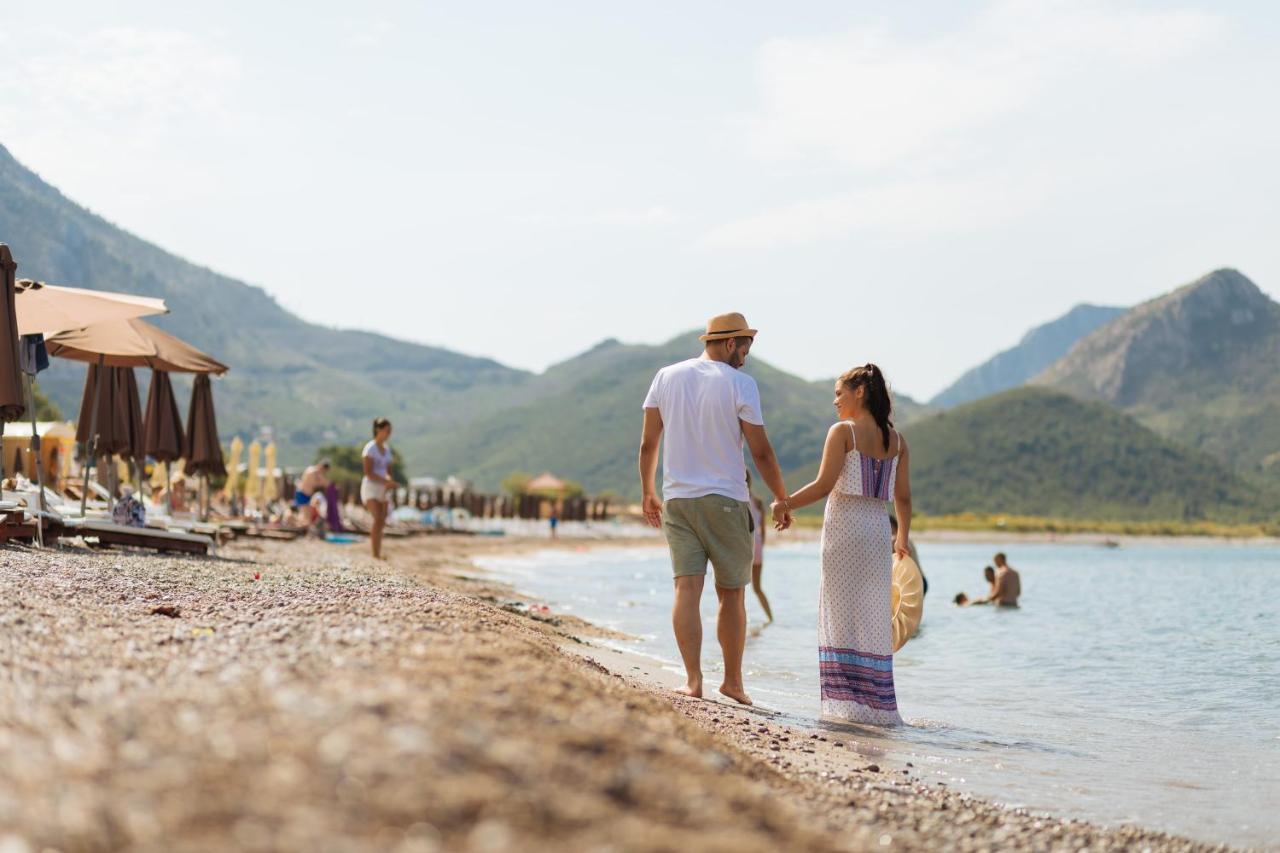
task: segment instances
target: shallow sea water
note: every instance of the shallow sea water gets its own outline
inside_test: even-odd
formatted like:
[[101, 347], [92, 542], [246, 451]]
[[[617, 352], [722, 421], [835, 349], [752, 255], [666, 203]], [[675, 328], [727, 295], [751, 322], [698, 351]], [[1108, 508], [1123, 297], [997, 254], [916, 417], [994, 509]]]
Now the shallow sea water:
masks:
[[[919, 543], [921, 563], [930, 585], [922, 629], [894, 658], [898, 705], [910, 726], [892, 730], [860, 728], [852, 732], [865, 751], [883, 750], [914, 763], [922, 777], [1007, 804], [1108, 824], [1135, 823], [1211, 841], [1251, 846], [1280, 845], [1280, 549], [1268, 546], [1140, 544], [1114, 549], [1082, 544], [1023, 544], [1007, 547], [992, 543]], [[665, 548], [562, 550], [484, 560], [486, 567], [554, 607], [637, 637], [622, 646], [660, 659], [678, 672], [678, 656], [669, 625], [671, 578]], [[747, 593], [752, 632], [745, 657], [747, 685], [756, 701], [801, 725], [844, 728], [820, 722], [816, 646], [818, 560], [816, 542], [769, 547], [763, 579], [777, 621], [768, 627], [753, 594]], [[1017, 610], [954, 607], [954, 593], [986, 594], [980, 571], [996, 550], [1005, 550], [1022, 577], [1023, 606]], [[718, 668], [719, 651], [714, 640], [715, 595], [709, 587], [704, 597], [704, 665], [710, 680]]]

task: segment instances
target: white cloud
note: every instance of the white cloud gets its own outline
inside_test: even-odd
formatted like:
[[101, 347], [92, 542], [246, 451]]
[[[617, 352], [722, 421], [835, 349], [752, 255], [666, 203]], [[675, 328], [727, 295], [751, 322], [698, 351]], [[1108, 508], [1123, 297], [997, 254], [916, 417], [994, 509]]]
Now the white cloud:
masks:
[[675, 209], [662, 204], [654, 204], [645, 206], [608, 208], [584, 214], [537, 213], [513, 216], [511, 222], [522, 225], [555, 228], [571, 228], [604, 226], [626, 228], [645, 228], [675, 225], [685, 221], [685, 217]]
[[759, 67], [761, 109], [747, 121], [753, 151], [764, 158], [789, 159], [822, 156], [849, 167], [866, 170], [902, 163], [937, 149], [965, 144], [965, 134], [1017, 111], [1060, 80], [1078, 84], [1082, 77], [1098, 80], [1134, 67], [1171, 60], [1205, 43], [1222, 29], [1217, 18], [1200, 12], [1128, 10], [1086, 2], [1001, 2], [989, 7], [961, 30], [917, 41], [901, 38], [882, 25], [855, 29], [839, 36], [809, 39], [776, 39], [763, 45]]
[[703, 236], [703, 245], [719, 249], [765, 249], [785, 247], [838, 238], [855, 231], [880, 229], [913, 231], [917, 233], [958, 232], [996, 227], [1022, 216], [1044, 192], [1044, 181], [1032, 177], [1017, 183], [996, 177], [983, 179], [943, 181], [927, 180], [895, 183], [813, 200], [798, 201], [718, 226]]
[[1049, 202], [1067, 173], [1086, 171], [1061, 128], [1100, 122], [1093, 110], [1154, 65], [1163, 68], [1214, 41], [1224, 28], [1218, 18], [1200, 12], [1127, 9], [1113, 4], [1005, 1], [992, 4], [959, 29], [923, 38], [905, 38], [881, 23], [830, 37], [775, 39], [762, 46], [759, 61], [760, 108], [738, 126], [746, 128], [746, 150], [765, 162], [824, 167], [837, 187], [815, 197], [783, 202], [709, 230], [701, 243], [718, 248], [782, 247], [838, 238], [856, 231], [879, 228], [921, 234], [992, 227]]
[[217, 44], [179, 30], [150, 28], [112, 27], [81, 34], [42, 31], [21, 39], [41, 46], [37, 52], [9, 52], [0, 62], [0, 73], [9, 96], [31, 95], [24, 115], [11, 115], [9, 119], [31, 122], [60, 118], [81, 123], [106, 122], [123, 132], [160, 126], [187, 116], [206, 120], [226, 112], [229, 104], [227, 84], [240, 78], [242, 68], [234, 55]]

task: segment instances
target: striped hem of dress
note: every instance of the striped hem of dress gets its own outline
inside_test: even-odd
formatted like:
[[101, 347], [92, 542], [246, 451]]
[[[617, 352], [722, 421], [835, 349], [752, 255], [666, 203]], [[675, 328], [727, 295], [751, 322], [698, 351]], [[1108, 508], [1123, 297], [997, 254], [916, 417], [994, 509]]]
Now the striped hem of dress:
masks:
[[892, 669], [892, 655], [877, 655], [844, 648], [820, 647], [819, 656], [821, 695], [824, 700], [851, 701], [878, 710], [897, 711]]

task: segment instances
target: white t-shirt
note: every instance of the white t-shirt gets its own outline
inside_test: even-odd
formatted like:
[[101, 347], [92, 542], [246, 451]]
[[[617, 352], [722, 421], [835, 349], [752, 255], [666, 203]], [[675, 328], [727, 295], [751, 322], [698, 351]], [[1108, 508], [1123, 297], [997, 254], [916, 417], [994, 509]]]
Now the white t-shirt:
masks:
[[392, 454], [389, 445], [380, 452], [376, 441], [370, 440], [364, 448], [362, 455], [372, 460], [371, 469], [374, 474], [381, 477], [387, 477], [392, 459]]
[[659, 410], [664, 426], [663, 466], [664, 472], [663, 499], [693, 498], [716, 494], [747, 502], [746, 469], [743, 452], [744, 438], [739, 420], [763, 426], [758, 386], [752, 377], [724, 363], [705, 358], [694, 358], [664, 368], [655, 376], [643, 406]]

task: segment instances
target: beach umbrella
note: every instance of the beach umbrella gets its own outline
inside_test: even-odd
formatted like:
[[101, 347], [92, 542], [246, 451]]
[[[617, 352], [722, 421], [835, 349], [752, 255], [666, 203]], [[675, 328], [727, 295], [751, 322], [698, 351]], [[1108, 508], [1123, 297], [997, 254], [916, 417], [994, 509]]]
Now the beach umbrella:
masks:
[[162, 299], [111, 292], [52, 285], [26, 279], [15, 282], [15, 304], [18, 335], [42, 334], [48, 337], [64, 331], [84, 328], [98, 323], [123, 320], [169, 312]]
[[[13, 282], [13, 306], [17, 333], [21, 335], [50, 335], [110, 320], [120, 320], [164, 313], [168, 310], [162, 299], [51, 285], [26, 279]], [[96, 462], [96, 451], [86, 441], [85, 495], [82, 499], [82, 515], [87, 501], [88, 468]], [[99, 412], [98, 400], [94, 400], [89, 408], [90, 416], [88, 437], [97, 436], [95, 420]], [[33, 429], [32, 443], [38, 460], [39, 456], [38, 437]], [[29, 373], [27, 393], [30, 398], [32, 381]], [[3, 357], [0, 355], [0, 374], [3, 374]], [[38, 480], [42, 482], [42, 475], [37, 464]], [[42, 508], [44, 498], [42, 487], [40, 492]], [[0, 406], [4, 403], [0, 386]]]
[[124, 408], [128, 449], [122, 453], [127, 459], [139, 465], [145, 460], [145, 424], [136, 377], [133, 368], [117, 368], [118, 374], [122, 381], [117, 384], [121, 404]]
[[244, 443], [238, 435], [232, 439], [227, 456], [227, 465], [228, 473], [224, 490], [225, 497], [230, 501], [234, 501], [239, 478], [238, 468], [244, 449]]
[[261, 483], [259, 472], [259, 466], [261, 458], [262, 446], [256, 438], [248, 446], [248, 462], [244, 492], [246, 503], [251, 499], [258, 504]]
[[220, 476], [226, 473], [221, 446], [218, 439], [215, 413], [210, 379], [207, 374], [197, 374], [194, 381], [187, 423], [183, 457], [185, 461], [184, 470], [190, 474], [209, 476]]
[[121, 404], [121, 393], [118, 387], [124, 377], [113, 368], [91, 364], [87, 369], [76, 433], [76, 441], [86, 445], [96, 436], [95, 455], [109, 455], [129, 452], [128, 428], [126, 407]]
[[170, 462], [182, 456], [184, 444], [184, 432], [179, 410], [168, 372], [153, 369], [149, 390], [144, 420], [144, 453], [161, 462]]
[[893, 566], [891, 592], [891, 613], [893, 649], [896, 654], [918, 630], [922, 618], [924, 595], [922, 574], [916, 561], [909, 556], [898, 558]]
[[65, 331], [48, 337], [49, 354], [57, 357], [93, 363], [102, 360], [106, 365], [124, 367], [147, 367], [159, 371], [197, 374], [202, 373], [220, 375], [227, 371], [228, 367], [190, 344], [140, 319], [130, 319], [96, 323], [87, 327]]
[[266, 505], [278, 498], [280, 494], [279, 484], [275, 474], [277, 454], [276, 444], [273, 440], [266, 447], [264, 452], [265, 460], [265, 474], [263, 482], [263, 504]]
[[[23, 384], [18, 354], [19, 336], [15, 303], [15, 278], [17, 266], [7, 245], [0, 244], [0, 286], [4, 287], [0, 300], [0, 435], [2, 435], [3, 423], [17, 420], [22, 417], [26, 409]], [[2, 462], [0, 462], [0, 475], [3, 475]]]

